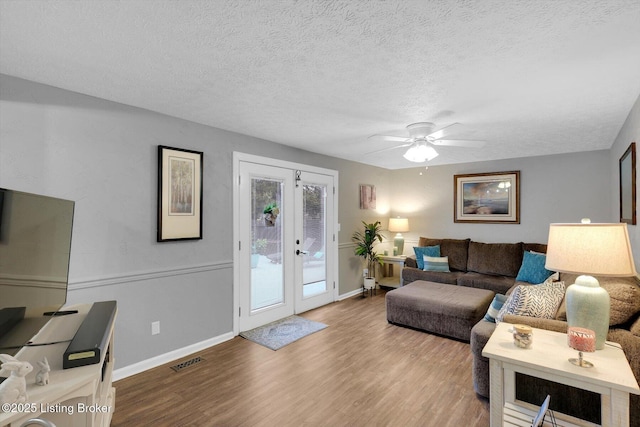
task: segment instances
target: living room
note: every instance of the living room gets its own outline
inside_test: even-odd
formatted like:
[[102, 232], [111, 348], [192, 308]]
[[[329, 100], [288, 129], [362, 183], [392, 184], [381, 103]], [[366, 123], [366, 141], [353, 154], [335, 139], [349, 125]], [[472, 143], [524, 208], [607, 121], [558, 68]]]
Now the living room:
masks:
[[[199, 123], [37, 82], [8, 73], [0, 75], [0, 186], [76, 201], [68, 300], [69, 304], [106, 300], [118, 300], [118, 316], [115, 329], [116, 355], [116, 380], [231, 339], [233, 326], [233, 247], [233, 152], [239, 152], [335, 170], [339, 173], [338, 293], [342, 299], [361, 291], [363, 268], [353, 253], [352, 233], [365, 221], [382, 220], [385, 229], [389, 217], [400, 215], [409, 217], [410, 231], [405, 234], [405, 254], [409, 254], [420, 236], [466, 238], [487, 242], [545, 242], [551, 222], [577, 222], [585, 216], [596, 222], [617, 222], [619, 205], [618, 161], [631, 142], [640, 140], [640, 88], [636, 82], [626, 90], [633, 94], [623, 117], [616, 117], [618, 125], [603, 148], [543, 155], [435, 165], [426, 164], [397, 169], [389, 169], [334, 157]], [[157, 244], [156, 240], [157, 145], [166, 145], [204, 152], [203, 201], [203, 240]], [[519, 224], [461, 224], [453, 222], [453, 175], [517, 170], [521, 173], [521, 216]], [[360, 183], [376, 186], [377, 210], [361, 210], [358, 203]], [[628, 227], [636, 259], [640, 256], [640, 233], [632, 226]], [[151, 336], [150, 325], [157, 320], [162, 324], [161, 334]], [[5, 70], [5, 49], [3, 44], [0, 61]], [[385, 230], [386, 239], [394, 237]]]

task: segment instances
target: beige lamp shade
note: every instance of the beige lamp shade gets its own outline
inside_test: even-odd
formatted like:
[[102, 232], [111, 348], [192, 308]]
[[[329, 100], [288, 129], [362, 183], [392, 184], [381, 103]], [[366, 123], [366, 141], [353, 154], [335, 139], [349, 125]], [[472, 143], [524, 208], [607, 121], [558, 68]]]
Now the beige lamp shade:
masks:
[[390, 232], [394, 232], [398, 233], [407, 232], [409, 231], [408, 219], [406, 218], [390, 218], [389, 220], [389, 224], [388, 229]]
[[550, 226], [545, 268], [551, 271], [602, 276], [615, 276], [619, 277], [636, 275], [636, 271], [626, 224], [622, 223], [585, 223], [581, 224], [551, 224]]

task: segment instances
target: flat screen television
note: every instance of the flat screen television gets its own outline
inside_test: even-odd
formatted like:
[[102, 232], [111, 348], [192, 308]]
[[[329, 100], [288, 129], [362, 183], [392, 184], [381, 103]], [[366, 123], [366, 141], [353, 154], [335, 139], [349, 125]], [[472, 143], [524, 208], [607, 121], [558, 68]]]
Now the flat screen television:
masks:
[[74, 207], [74, 202], [61, 199], [0, 188], [0, 353], [15, 355], [24, 345], [37, 344], [31, 340], [51, 318], [66, 303]]

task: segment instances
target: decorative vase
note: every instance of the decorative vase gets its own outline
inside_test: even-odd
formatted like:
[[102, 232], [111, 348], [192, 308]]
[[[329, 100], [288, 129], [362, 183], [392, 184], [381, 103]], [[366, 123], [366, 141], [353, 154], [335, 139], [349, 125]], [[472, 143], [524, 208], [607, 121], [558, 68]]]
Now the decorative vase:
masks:
[[589, 329], [594, 331], [596, 335], [596, 350], [603, 349], [606, 339], [609, 327], [610, 313], [610, 298], [608, 293], [604, 288], [600, 287], [599, 282], [594, 277], [583, 275], [577, 278], [575, 283], [567, 288], [566, 297], [567, 321], [569, 327], [579, 327]]

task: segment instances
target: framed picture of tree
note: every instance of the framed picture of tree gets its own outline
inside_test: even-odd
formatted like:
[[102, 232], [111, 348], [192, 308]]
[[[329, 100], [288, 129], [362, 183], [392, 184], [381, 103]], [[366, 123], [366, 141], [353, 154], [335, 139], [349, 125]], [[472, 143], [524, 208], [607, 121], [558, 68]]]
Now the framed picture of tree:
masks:
[[158, 146], [158, 215], [157, 238], [158, 242], [202, 239], [202, 191], [203, 153], [201, 152], [164, 146]]

